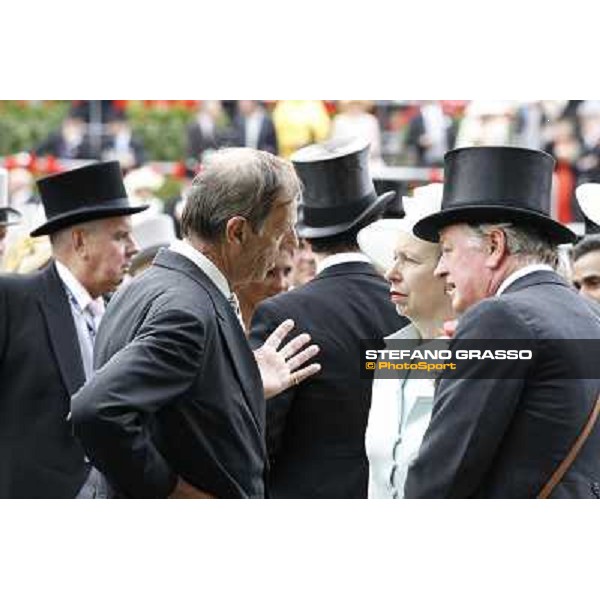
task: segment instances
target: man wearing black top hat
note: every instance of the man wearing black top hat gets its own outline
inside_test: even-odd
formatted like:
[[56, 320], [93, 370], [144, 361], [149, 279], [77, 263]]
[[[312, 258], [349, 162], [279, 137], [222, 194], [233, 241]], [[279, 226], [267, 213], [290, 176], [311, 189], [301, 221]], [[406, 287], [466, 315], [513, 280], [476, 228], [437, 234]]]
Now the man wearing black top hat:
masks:
[[368, 144], [345, 140], [312, 145], [298, 151], [291, 158], [304, 186], [297, 227], [298, 235], [308, 240], [317, 258], [317, 276], [302, 287], [266, 300], [259, 305], [252, 320], [250, 337], [253, 344], [260, 344], [283, 318], [292, 318], [301, 329], [308, 332], [321, 349], [320, 359], [323, 369], [317, 376], [273, 399], [267, 405], [267, 438], [271, 461], [270, 490], [272, 496], [283, 498], [367, 498], [368, 468], [364, 439], [371, 397], [371, 381], [361, 380], [359, 368], [360, 339], [380, 339], [407, 324], [397, 313], [389, 298], [389, 287], [366, 257], [359, 252], [356, 236], [359, 229], [380, 217], [395, 193], [389, 192], [377, 197], [368, 170]]
[[120, 284], [137, 249], [131, 235], [130, 215], [146, 208], [129, 206], [118, 162], [95, 164], [41, 179], [37, 183], [48, 221], [32, 232], [31, 236], [50, 235], [54, 260], [43, 271], [29, 276], [0, 276], [0, 377], [2, 393], [0, 403], [0, 498], [60, 498], [91, 497], [107, 493], [103, 478], [86, 460], [82, 447], [73, 435], [69, 420], [70, 398], [92, 373], [92, 355], [95, 332], [104, 309], [103, 295], [113, 291]]
[[532, 351], [533, 360], [466, 360], [438, 382], [431, 421], [418, 456], [409, 471], [405, 487], [405, 497], [496, 498], [600, 498], [600, 428], [595, 420], [600, 388], [595, 348], [600, 338], [600, 322], [583, 299], [554, 271], [557, 244], [573, 242], [573, 232], [547, 216], [554, 160], [544, 152], [510, 147], [478, 147], [454, 150], [446, 155], [444, 193], [441, 211], [418, 221], [413, 232], [424, 240], [440, 242], [442, 255], [435, 273], [444, 278], [459, 322], [449, 350], [473, 349], [475, 339], [495, 349], [503, 339]]

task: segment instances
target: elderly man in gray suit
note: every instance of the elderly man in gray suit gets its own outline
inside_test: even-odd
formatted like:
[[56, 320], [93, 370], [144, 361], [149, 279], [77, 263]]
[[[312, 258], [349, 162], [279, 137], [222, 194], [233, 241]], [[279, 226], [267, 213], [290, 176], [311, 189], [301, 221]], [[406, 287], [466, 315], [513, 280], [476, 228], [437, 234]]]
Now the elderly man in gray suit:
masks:
[[96, 374], [73, 399], [73, 423], [89, 457], [105, 475], [119, 496], [189, 498], [261, 498], [266, 495], [265, 482], [268, 465], [265, 443], [265, 400], [319, 371], [319, 365], [302, 366], [318, 352], [316, 345], [305, 347], [310, 337], [304, 334], [279, 347], [294, 325], [289, 320], [283, 322], [253, 355], [245, 337], [233, 287], [264, 277], [274, 263], [281, 246], [295, 241], [296, 198], [301, 188], [291, 163], [266, 152], [249, 149], [229, 149], [217, 153], [191, 186], [182, 220], [184, 239], [159, 252], [153, 265], [112, 298], [98, 334], [95, 357]]
[[445, 155], [445, 185], [442, 210], [417, 222], [413, 232], [423, 239], [440, 242], [442, 254], [435, 273], [444, 279], [459, 321], [449, 348], [454, 351], [478, 344], [524, 343], [532, 350], [533, 361], [482, 360], [464, 361], [438, 383], [431, 420], [418, 455], [407, 476], [405, 497], [558, 498], [600, 498], [600, 427], [595, 423], [600, 407], [597, 355], [590, 350], [597, 347], [600, 339], [600, 322], [585, 301], [554, 271], [557, 244], [571, 242], [575, 234], [547, 216], [554, 160], [543, 152], [509, 147], [479, 147], [458, 149]]

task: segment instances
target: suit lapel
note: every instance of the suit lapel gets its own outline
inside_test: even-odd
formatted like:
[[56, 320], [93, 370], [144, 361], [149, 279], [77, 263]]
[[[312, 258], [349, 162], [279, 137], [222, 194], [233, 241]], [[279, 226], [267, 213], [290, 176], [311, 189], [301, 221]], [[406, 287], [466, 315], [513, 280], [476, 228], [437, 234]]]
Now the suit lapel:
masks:
[[85, 382], [85, 376], [78, 339], [70, 307], [61, 281], [53, 263], [42, 272], [42, 292], [38, 300], [45, 319], [51, 343], [63, 381], [70, 395], [74, 394]]
[[265, 403], [260, 375], [254, 356], [251, 351], [243, 331], [237, 322], [237, 318], [231, 309], [232, 315], [224, 316], [223, 310], [217, 312], [219, 321], [219, 325], [225, 341], [247, 404], [253, 416], [257, 428], [263, 438], [265, 429]]
[[246, 401], [258, 431], [263, 442], [265, 437], [265, 402], [263, 394], [262, 382], [256, 361], [235, 313], [227, 300], [221, 292], [202, 270], [189, 259], [175, 252], [167, 250], [161, 250], [154, 261], [158, 265], [183, 272], [194, 280], [206, 290], [212, 300], [218, 319], [218, 325], [223, 337]]

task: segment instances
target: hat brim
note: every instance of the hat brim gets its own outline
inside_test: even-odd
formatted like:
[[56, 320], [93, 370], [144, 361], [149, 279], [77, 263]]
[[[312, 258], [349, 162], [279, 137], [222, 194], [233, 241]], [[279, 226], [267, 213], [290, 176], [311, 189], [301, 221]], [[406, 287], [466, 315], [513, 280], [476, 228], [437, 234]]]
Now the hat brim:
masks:
[[9, 207], [0, 207], [0, 225], [4, 226], [8, 226], [15, 225], [20, 223], [22, 217], [21, 213], [16, 210]]
[[386, 272], [394, 265], [394, 252], [398, 239], [398, 237], [401, 232], [412, 236], [412, 225], [406, 218], [400, 219], [381, 219], [374, 222], [361, 229], [357, 235], [357, 241], [361, 252], [367, 256], [375, 265], [380, 270]]
[[505, 206], [492, 206], [464, 206], [446, 209], [426, 217], [417, 222], [413, 229], [413, 233], [419, 238], [432, 242], [439, 242], [439, 236], [441, 229], [450, 225], [461, 223], [476, 224], [506, 221], [514, 223], [533, 226], [539, 229], [549, 240], [558, 244], [572, 243], [576, 241], [576, 235], [571, 229], [544, 215], [533, 211]]
[[30, 237], [36, 237], [44, 235], [48, 235], [60, 230], [76, 224], [112, 217], [132, 215], [143, 211], [147, 209], [148, 205], [137, 206], [107, 207], [88, 208], [67, 212], [50, 219], [30, 233]]
[[578, 186], [575, 191], [576, 198], [580, 208], [583, 213], [591, 222], [597, 226], [600, 226], [600, 184], [588, 182]]
[[312, 239], [334, 236], [345, 232], [374, 216], [379, 210], [383, 211], [387, 205], [396, 195], [396, 191], [389, 191], [380, 196], [362, 212], [351, 220], [346, 222], [328, 226], [321, 227], [305, 226], [302, 222], [298, 222], [296, 226], [297, 235], [301, 238]]

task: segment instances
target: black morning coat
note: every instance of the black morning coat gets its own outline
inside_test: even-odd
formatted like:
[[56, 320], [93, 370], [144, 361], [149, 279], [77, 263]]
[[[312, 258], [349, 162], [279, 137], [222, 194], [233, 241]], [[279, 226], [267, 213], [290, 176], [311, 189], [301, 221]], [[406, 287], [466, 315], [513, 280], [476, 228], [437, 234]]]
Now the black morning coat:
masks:
[[316, 359], [322, 366], [321, 372], [297, 386], [267, 401], [267, 435], [271, 466], [269, 482], [271, 496], [277, 498], [367, 498], [368, 466], [364, 439], [371, 399], [372, 380], [360, 379], [360, 340], [380, 339], [407, 325], [407, 320], [398, 315], [389, 297], [389, 284], [379, 276], [372, 265], [364, 262], [348, 262], [328, 267], [304, 286], [269, 299], [259, 305], [252, 320], [250, 339], [254, 347], [258, 347], [284, 318], [293, 318], [298, 331], [309, 333], [322, 350]]
[[85, 462], [83, 449], [73, 435], [71, 424], [67, 419], [70, 409], [70, 398], [86, 380], [78, 340], [69, 302], [53, 262], [42, 271], [31, 275], [0, 275], [0, 498], [75, 498], [86, 478], [91, 465]]
[[105, 474], [119, 496], [138, 498], [162, 498], [172, 493], [178, 476], [201, 490], [219, 498], [260, 498], [265, 496], [266, 451], [265, 444], [265, 404], [260, 373], [239, 321], [226, 298], [200, 269], [186, 257], [168, 250], [161, 250], [150, 268], [135, 279], [112, 298], [100, 326], [95, 346], [95, 374], [72, 400], [74, 428], [92, 462]]
[[[417, 458], [409, 470], [405, 488], [406, 498], [535, 498], [567, 454], [586, 422], [600, 391], [600, 368], [598, 352], [590, 352], [591, 342], [573, 343], [565, 340], [597, 340], [592, 347], [597, 348], [600, 342], [600, 319], [590, 307], [556, 272], [537, 271], [516, 280], [500, 295], [483, 300], [466, 311], [461, 318], [449, 349], [460, 348], [461, 340], [478, 339], [530, 340], [534, 360], [515, 363], [504, 361], [472, 362], [464, 369], [458, 369], [447, 379], [441, 379], [435, 395], [432, 417]], [[551, 498], [600, 498], [600, 422], [598, 422], [577, 459], [552, 494]], [[475, 372], [489, 374], [489, 379], [467, 378]], [[569, 379], [576, 371], [584, 375], [586, 379]]]

